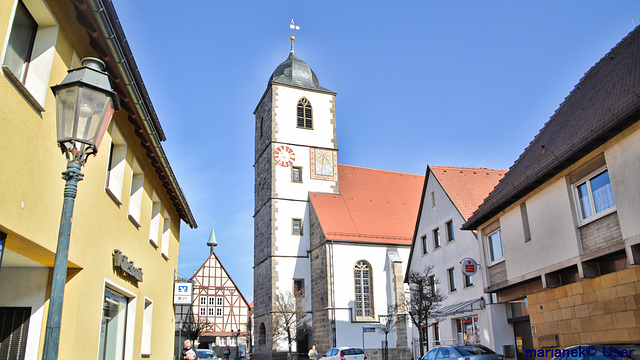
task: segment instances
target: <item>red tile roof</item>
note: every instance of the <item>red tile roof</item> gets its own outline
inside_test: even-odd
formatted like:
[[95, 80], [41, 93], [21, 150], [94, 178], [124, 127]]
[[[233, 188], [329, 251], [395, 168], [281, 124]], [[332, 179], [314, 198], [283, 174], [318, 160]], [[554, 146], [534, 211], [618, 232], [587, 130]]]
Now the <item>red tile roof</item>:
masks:
[[506, 170], [500, 170], [480, 168], [450, 167], [446, 166], [429, 166], [435, 176], [465, 219], [468, 219], [499, 182], [506, 172]]
[[367, 168], [338, 164], [339, 195], [318, 193], [310, 193], [309, 196], [322, 228], [327, 239], [346, 241], [410, 245], [417, 216], [424, 177], [425, 176]]

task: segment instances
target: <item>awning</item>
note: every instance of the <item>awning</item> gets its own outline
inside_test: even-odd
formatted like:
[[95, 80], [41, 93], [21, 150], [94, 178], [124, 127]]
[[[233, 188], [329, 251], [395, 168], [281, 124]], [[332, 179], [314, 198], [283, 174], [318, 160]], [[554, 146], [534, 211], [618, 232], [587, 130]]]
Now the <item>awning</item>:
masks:
[[437, 316], [449, 316], [468, 312], [472, 312], [476, 310], [481, 310], [485, 308], [486, 304], [485, 300], [481, 296], [481, 298], [458, 303], [452, 305], [446, 306], [434, 311]]

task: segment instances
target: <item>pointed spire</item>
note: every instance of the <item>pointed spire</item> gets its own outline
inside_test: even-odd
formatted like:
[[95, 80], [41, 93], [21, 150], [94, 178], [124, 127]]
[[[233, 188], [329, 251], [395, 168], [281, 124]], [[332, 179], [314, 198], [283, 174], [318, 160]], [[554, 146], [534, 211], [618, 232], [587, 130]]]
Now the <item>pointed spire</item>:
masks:
[[218, 245], [217, 244], [217, 243], [214, 230], [214, 226], [212, 225], [211, 233], [210, 234], [207, 244], [211, 249], [211, 252], [213, 252], [213, 248]]

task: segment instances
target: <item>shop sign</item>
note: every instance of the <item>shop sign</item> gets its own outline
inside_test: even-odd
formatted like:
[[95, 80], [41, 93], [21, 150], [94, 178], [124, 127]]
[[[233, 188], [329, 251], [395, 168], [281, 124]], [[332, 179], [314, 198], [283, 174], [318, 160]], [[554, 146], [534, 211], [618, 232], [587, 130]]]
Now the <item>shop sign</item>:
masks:
[[121, 270], [121, 271], [130, 276], [141, 282], [143, 281], [143, 275], [142, 268], [136, 268], [133, 261], [129, 261], [127, 256], [123, 254], [120, 250], [114, 248], [113, 261], [114, 267]]
[[190, 305], [192, 302], [192, 283], [187, 282], [183, 283], [174, 283], [174, 304]]
[[464, 275], [470, 276], [474, 275], [477, 271], [479, 266], [477, 262], [474, 259], [470, 258], [464, 258], [461, 262], [461, 271], [462, 271]]

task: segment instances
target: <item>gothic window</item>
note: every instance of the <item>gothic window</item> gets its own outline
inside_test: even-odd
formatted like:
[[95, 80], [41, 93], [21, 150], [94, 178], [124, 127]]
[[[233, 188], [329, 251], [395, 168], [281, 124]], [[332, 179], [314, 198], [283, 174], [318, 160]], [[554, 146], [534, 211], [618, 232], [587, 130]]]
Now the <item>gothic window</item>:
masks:
[[358, 261], [354, 268], [355, 296], [355, 311], [356, 317], [372, 317], [372, 293], [371, 266], [365, 261]]
[[312, 108], [310, 102], [304, 97], [298, 101], [297, 108], [297, 128], [313, 129], [312, 114]]

